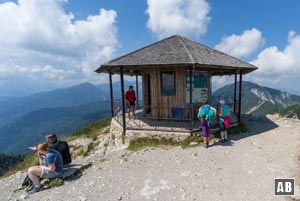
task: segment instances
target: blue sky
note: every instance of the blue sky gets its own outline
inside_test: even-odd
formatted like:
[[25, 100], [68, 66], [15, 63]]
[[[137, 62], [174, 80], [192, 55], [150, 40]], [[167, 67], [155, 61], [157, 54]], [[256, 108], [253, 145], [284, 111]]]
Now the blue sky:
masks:
[[[80, 0], [22, 0], [14, 1], [0, 0], [0, 96], [20, 96], [53, 89], [75, 85], [87, 81], [96, 84], [107, 83], [107, 74], [100, 75], [93, 72], [98, 66], [108, 60], [135, 50], [172, 35], [177, 34], [181, 35], [251, 63], [259, 67], [257, 71], [246, 76], [245, 79], [269, 87], [299, 91], [300, 65], [300, 0], [282, 0], [270, 1], [253, 0], [249, 1], [231, 0], [224, 1], [216, 0]], [[232, 77], [224, 77], [213, 79], [214, 86], [218, 87], [232, 81]], [[118, 76], [113, 79], [118, 80]]]

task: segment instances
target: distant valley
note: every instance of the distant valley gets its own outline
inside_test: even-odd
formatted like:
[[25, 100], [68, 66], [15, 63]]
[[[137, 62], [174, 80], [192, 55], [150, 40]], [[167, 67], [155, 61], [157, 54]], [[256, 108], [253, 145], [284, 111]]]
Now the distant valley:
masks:
[[[53, 90], [53, 91], [39, 93], [24, 97], [17, 98], [9, 97], [0, 97], [0, 153], [28, 153], [28, 146], [36, 145], [38, 143], [44, 141], [44, 135], [48, 132], [55, 132], [62, 137], [72, 132], [80, 129], [86, 124], [101, 118], [111, 116], [110, 104], [109, 85], [102, 85], [96, 86], [90, 83], [84, 83], [72, 87]], [[120, 89], [120, 83], [114, 83], [114, 98], [119, 99], [121, 94]], [[130, 85], [134, 85], [135, 83], [126, 81], [125, 84], [126, 89]]]
[[[110, 98], [109, 85], [107, 84], [96, 86], [89, 83], [85, 83], [75, 86], [31, 95], [31, 96], [17, 98], [9, 97], [0, 97], [0, 153], [29, 153], [27, 147], [34, 145], [44, 140], [44, 135], [48, 132], [55, 132], [62, 137], [67, 135], [72, 132], [80, 129], [86, 124], [101, 118], [110, 116]], [[296, 118], [300, 118], [300, 96], [262, 86], [249, 82], [243, 82], [242, 99], [242, 113], [257, 115], [264, 115], [277, 112], [284, 116]], [[233, 97], [234, 84], [229, 84], [215, 91], [212, 96], [225, 97]], [[114, 99], [120, 99], [120, 82], [114, 83]], [[135, 85], [135, 82], [125, 81], [125, 90], [130, 85]], [[141, 92], [141, 84], [139, 84], [139, 89]]]

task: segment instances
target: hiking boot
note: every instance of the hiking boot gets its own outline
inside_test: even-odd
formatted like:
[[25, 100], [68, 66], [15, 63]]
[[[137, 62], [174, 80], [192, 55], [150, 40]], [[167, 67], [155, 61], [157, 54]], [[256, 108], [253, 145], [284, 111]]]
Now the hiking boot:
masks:
[[226, 139], [225, 137], [224, 142], [227, 142], [227, 138]]
[[208, 148], [208, 143], [204, 143], [203, 146], [204, 148]]
[[221, 139], [221, 142], [224, 143], [225, 141], [225, 139]]
[[26, 188], [26, 192], [28, 192], [32, 190], [34, 190], [32, 189], [36, 186], [33, 184], [27, 189]]
[[33, 186], [35, 187], [31, 190], [26, 192], [29, 194], [31, 194], [44, 190], [44, 188], [41, 184], [41, 187], [37, 188], [34, 184]]

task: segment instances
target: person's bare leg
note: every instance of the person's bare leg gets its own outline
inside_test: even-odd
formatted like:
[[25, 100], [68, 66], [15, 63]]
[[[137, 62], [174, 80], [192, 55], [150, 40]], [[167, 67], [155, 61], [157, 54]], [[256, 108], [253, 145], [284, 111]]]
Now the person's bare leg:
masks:
[[130, 117], [130, 106], [131, 105], [127, 104], [127, 109], [128, 117]]
[[133, 116], [135, 116], [135, 109], [133, 104], [132, 109]]
[[222, 141], [223, 140], [225, 135], [225, 132], [223, 131], [220, 132], [221, 136]]
[[40, 177], [42, 172], [42, 168], [41, 170], [40, 166], [34, 166], [29, 168], [27, 173], [30, 179], [33, 183], [34, 185], [39, 184], [40, 184]]
[[208, 147], [209, 142], [209, 138], [207, 137], [203, 137], [204, 145], [204, 147]]

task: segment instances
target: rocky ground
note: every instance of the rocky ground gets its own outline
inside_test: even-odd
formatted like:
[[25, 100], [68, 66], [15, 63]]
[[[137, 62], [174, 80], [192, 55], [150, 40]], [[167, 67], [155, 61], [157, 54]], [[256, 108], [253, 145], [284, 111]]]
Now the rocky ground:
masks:
[[211, 146], [207, 149], [200, 147], [183, 149], [179, 147], [165, 148], [150, 148], [134, 153], [122, 148], [107, 152], [104, 156], [101, 150], [87, 157], [79, 157], [73, 162], [84, 164], [92, 164], [81, 176], [70, 181], [66, 181], [65, 185], [29, 195], [22, 191], [18, 193], [12, 193], [25, 176], [20, 172], [10, 177], [0, 180], [0, 200], [31, 200], [35, 201], [50, 200], [61, 201], [65, 200], [84, 201], [92, 200], [107, 201], [128, 200], [132, 201], [151, 200], [203, 200], [207, 201], [222, 200], [254, 200], [288, 200], [293, 198], [274, 197], [274, 178], [296, 178], [296, 194], [300, 196], [299, 185], [300, 124], [300, 120], [285, 119], [274, 116], [268, 116], [268, 118], [249, 118], [245, 120], [249, 129], [247, 133], [231, 136], [228, 143], [211, 142]]

